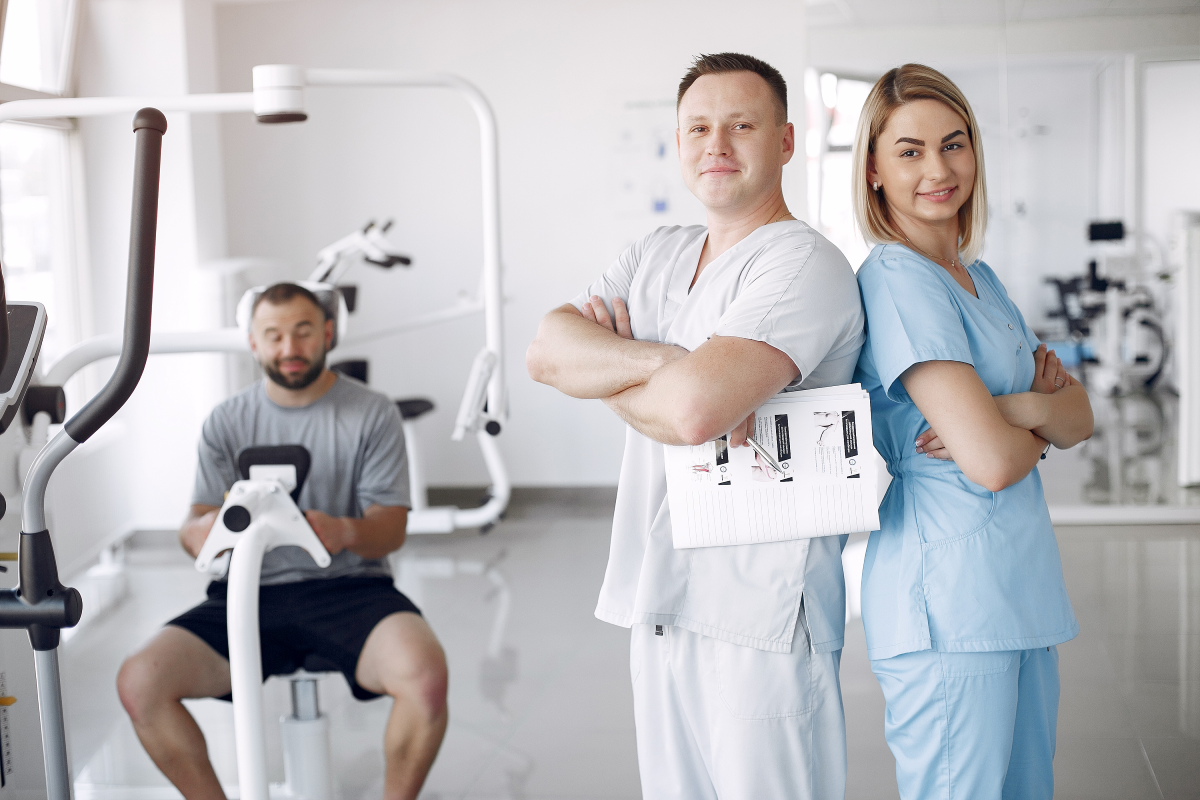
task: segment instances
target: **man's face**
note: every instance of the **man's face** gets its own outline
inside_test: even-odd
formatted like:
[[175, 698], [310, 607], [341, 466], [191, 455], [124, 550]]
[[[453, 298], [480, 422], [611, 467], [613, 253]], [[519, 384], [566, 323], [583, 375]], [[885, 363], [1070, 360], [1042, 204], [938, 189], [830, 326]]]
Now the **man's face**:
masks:
[[323, 311], [305, 297], [295, 297], [285, 303], [276, 305], [266, 301], [260, 302], [251, 320], [250, 348], [271, 381], [286, 389], [299, 390], [308, 387], [321, 375], [325, 365], [325, 355], [332, 338], [333, 321], [325, 321]]
[[764, 79], [750, 71], [703, 75], [687, 90], [679, 104], [677, 138], [682, 174], [690, 190], [710, 211], [751, 212], [779, 190], [783, 166], [790, 161], [794, 151], [794, 132], [792, 124], [777, 122], [778, 104], [770, 87]]

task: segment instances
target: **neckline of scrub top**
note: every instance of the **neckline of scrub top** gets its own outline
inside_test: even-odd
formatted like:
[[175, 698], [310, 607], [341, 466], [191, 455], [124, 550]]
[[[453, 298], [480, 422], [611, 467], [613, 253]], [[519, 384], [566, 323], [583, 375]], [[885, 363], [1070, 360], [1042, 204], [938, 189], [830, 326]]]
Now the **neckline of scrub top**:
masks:
[[[897, 246], [909, 251], [913, 256], [932, 265], [945, 283], [951, 287], [951, 292], [956, 290], [972, 301], [979, 304], [986, 312], [994, 317], [999, 317], [1004, 322], [1008, 322], [1008, 316], [1004, 309], [998, 307], [984, 296], [992, 297], [993, 293], [990, 283], [982, 279], [974, 268], [981, 262], [977, 259], [970, 265], [963, 265], [971, 278], [977, 294], [973, 294], [960, 285], [946, 269], [931, 259], [902, 244], [893, 243]], [[981, 290], [981, 282], [985, 288]]]
[[763, 231], [778, 225], [803, 224], [798, 220], [781, 220], [781, 221], [760, 226], [708, 263], [693, 285], [692, 281], [708, 236], [708, 226], [703, 227], [700, 235], [682, 251], [676, 263], [670, 283], [668, 299], [682, 306], [705, 281], [705, 276], [711, 273], [744, 247], [764, 238]]

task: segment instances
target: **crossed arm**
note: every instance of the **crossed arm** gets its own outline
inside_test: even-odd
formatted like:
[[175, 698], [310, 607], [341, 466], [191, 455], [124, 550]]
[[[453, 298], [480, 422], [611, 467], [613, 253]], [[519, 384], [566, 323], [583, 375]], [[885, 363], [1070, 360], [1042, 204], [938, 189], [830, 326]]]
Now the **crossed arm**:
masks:
[[[366, 508], [362, 518], [333, 517], [320, 511], [312, 510], [304, 512], [308, 522], [331, 555], [348, 550], [366, 559], [378, 559], [399, 548], [405, 541], [408, 508], [401, 506], [394, 507], [372, 504]], [[179, 533], [181, 545], [193, 558], [197, 557], [216, 519], [220, 507], [196, 504], [192, 505]]]
[[633, 340], [626, 306], [615, 298], [611, 315], [599, 297], [593, 297], [581, 312], [572, 305], [565, 305], [545, 315], [526, 356], [530, 377], [576, 398], [600, 399], [632, 427], [652, 439], [668, 445], [700, 444], [730, 433], [730, 446], [741, 446], [753, 423], [753, 412], [797, 377], [799, 370], [788, 355], [765, 343], [736, 337], [713, 337], [691, 353], [674, 345]]
[[1047, 441], [1064, 450], [1092, 436], [1093, 418], [1086, 390], [1065, 371], [1056, 355], [1041, 345], [1035, 353], [1035, 377], [1029, 392], [993, 397], [970, 364], [937, 360], [912, 366], [899, 379], [931, 427], [916, 439], [917, 450], [937, 459], [953, 459], [969, 479], [992, 491], [999, 491], [1020, 481], [1034, 468]]

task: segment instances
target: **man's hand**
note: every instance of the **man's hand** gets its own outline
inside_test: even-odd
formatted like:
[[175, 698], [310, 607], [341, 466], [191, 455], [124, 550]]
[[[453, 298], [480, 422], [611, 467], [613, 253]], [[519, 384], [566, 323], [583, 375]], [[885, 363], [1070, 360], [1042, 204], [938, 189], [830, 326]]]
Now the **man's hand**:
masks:
[[737, 447], [746, 445], [746, 440], [750, 438], [754, 431], [755, 419], [755, 414], [751, 413], [746, 419], [736, 425], [729, 434], [729, 443], [730, 447]]
[[584, 305], [581, 313], [585, 319], [598, 324], [622, 338], [630, 340], [634, 338], [631, 329], [630, 319], [627, 307], [622, 299], [618, 297], [613, 299], [613, 312], [610, 316], [602, 298], [594, 295]]
[[192, 558], [197, 558], [217, 518], [219, 507], [203, 505], [193, 505], [179, 532], [179, 539], [182, 546]]
[[338, 518], [317, 510], [307, 510], [305, 514], [306, 519], [330, 555], [335, 555], [352, 546], [355, 536], [352, 521], [347, 518]]

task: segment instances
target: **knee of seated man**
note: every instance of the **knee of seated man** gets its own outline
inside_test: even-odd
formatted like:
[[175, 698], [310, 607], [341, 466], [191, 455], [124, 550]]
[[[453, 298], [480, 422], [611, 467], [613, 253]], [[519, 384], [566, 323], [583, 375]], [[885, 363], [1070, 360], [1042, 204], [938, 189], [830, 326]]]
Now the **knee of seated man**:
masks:
[[153, 707], [166, 699], [161, 689], [160, 670], [156, 665], [152, 656], [142, 651], [129, 657], [122, 663], [117, 676], [117, 688], [120, 701], [132, 720], [136, 722], [142, 720]]
[[439, 643], [431, 636], [414, 640], [409, 637], [395, 636], [388, 644], [385, 657], [380, 661], [379, 680], [385, 693], [395, 698], [404, 700], [413, 705], [430, 719], [438, 717], [445, 711], [448, 686], [448, 671], [444, 653]]

